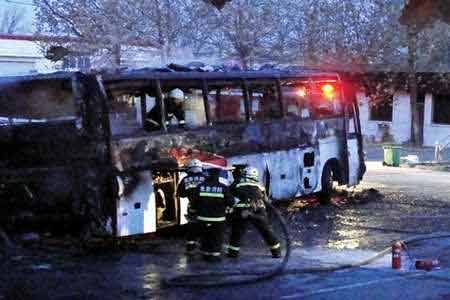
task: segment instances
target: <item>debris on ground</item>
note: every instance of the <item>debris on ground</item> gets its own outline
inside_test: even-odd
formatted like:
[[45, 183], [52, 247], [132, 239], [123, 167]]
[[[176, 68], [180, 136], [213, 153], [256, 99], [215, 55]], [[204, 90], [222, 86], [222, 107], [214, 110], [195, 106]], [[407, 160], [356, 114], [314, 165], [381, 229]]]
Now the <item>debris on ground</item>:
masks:
[[[368, 189], [342, 189], [336, 190], [331, 199], [330, 204], [335, 205], [333, 206], [341, 207], [351, 203], [352, 204], [360, 204], [377, 201], [385, 197], [379, 191], [373, 188]], [[303, 197], [290, 201], [277, 204], [278, 207], [283, 208], [288, 211], [295, 211], [312, 209], [321, 205], [319, 201], [316, 197], [312, 196], [307, 198]]]

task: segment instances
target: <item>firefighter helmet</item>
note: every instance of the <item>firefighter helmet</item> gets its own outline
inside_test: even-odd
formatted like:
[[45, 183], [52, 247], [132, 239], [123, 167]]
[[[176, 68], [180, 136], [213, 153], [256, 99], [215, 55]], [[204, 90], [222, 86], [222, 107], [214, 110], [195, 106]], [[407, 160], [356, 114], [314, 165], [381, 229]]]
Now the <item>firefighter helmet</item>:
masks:
[[201, 173], [202, 171], [203, 165], [201, 161], [197, 159], [192, 159], [194, 160], [189, 161], [187, 165], [187, 168], [188, 172], [195, 173]]
[[184, 92], [180, 89], [176, 88], [178, 89], [175, 89], [171, 91], [170, 90], [169, 96], [170, 98], [180, 101], [184, 101]]
[[258, 181], [259, 179], [259, 173], [257, 168], [252, 167], [248, 167], [244, 169], [243, 176], [244, 177], [251, 180]]

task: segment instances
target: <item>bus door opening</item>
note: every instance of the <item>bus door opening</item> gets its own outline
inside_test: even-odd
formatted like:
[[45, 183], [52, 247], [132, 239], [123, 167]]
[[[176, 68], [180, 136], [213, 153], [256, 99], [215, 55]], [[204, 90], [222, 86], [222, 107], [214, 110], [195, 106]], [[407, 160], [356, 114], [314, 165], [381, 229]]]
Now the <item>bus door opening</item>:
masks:
[[156, 213], [156, 223], [157, 229], [177, 224], [178, 217], [177, 213], [178, 209], [178, 202], [176, 196], [177, 180], [177, 176], [176, 172], [170, 171], [156, 171], [154, 170], [152, 174], [153, 186], [154, 191], [155, 195]]

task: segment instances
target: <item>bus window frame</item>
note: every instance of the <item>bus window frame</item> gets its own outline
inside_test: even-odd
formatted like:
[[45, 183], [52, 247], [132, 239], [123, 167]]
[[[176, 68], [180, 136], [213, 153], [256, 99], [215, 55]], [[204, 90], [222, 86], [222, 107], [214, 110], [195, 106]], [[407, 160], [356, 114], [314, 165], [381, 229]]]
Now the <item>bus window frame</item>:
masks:
[[208, 96], [209, 94], [209, 88], [208, 83], [206, 79], [202, 79], [202, 90], [203, 102], [205, 110], [206, 123], [206, 127], [212, 127], [211, 114], [211, 109]]
[[[155, 83], [155, 88], [156, 96], [155, 94], [156, 101], [156, 105], [158, 105], [160, 109], [160, 117], [159, 121], [161, 122], [161, 128], [159, 131], [162, 132], [167, 133], [168, 131], [166, 124], [165, 115], [166, 117], [166, 109], [164, 101], [164, 97], [163, 97], [161, 80], [156, 78]], [[158, 132], [158, 130], [154, 131]]]

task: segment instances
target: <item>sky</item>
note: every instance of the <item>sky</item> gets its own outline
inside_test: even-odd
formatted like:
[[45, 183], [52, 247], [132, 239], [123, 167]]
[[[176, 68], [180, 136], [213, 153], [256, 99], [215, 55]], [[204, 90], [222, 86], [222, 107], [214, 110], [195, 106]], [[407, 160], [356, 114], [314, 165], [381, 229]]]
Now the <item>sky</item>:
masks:
[[32, 1], [33, 0], [0, 0], [0, 10], [5, 9], [22, 9], [26, 11], [25, 31], [30, 33], [34, 31], [33, 28], [34, 11], [34, 7]]

